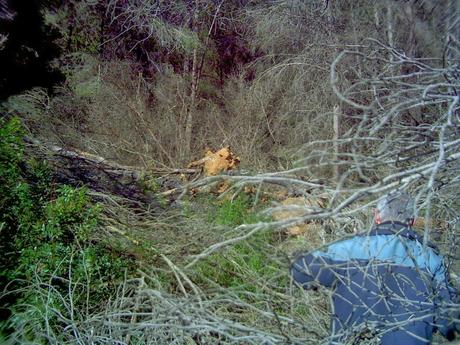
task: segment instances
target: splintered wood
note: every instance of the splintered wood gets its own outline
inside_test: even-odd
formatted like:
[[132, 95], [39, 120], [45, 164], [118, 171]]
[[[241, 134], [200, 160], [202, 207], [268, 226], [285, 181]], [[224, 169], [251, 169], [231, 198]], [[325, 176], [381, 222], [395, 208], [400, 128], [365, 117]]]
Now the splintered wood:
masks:
[[190, 163], [188, 168], [201, 166], [203, 168], [203, 172], [205, 176], [214, 176], [226, 171], [228, 171], [236, 168], [240, 162], [239, 158], [231, 151], [230, 147], [227, 146], [215, 152], [209, 150], [205, 153], [205, 157], [199, 160]]
[[[307, 199], [303, 197], [289, 197], [284, 200], [280, 203], [285, 206], [290, 206], [294, 209], [289, 210], [274, 212], [273, 214], [273, 218], [278, 221], [292, 218], [302, 216], [305, 212], [304, 207], [322, 207], [324, 206], [321, 201], [312, 201]], [[295, 236], [302, 236], [306, 237], [311, 241], [318, 245], [320, 245], [322, 241], [322, 237], [324, 236], [324, 231], [320, 225], [313, 222], [308, 222], [310, 223], [301, 224], [289, 227], [286, 231], [288, 235]]]

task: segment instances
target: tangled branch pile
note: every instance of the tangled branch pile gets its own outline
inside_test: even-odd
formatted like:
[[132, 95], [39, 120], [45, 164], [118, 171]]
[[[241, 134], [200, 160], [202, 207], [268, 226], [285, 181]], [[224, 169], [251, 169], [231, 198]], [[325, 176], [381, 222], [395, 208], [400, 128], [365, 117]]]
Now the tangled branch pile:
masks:
[[[33, 154], [59, 171], [62, 183], [83, 184], [93, 190], [59, 187], [39, 161], [26, 162], [19, 153], [24, 135], [16, 119], [0, 131], [4, 142], [0, 141], [0, 247], [10, 254], [1, 258], [0, 301], [9, 304], [0, 322], [0, 341], [15, 343], [98, 344], [325, 344], [330, 342], [328, 292], [304, 291], [292, 285], [288, 270], [293, 251], [310, 249], [370, 227], [370, 210], [384, 193], [404, 189], [416, 197], [414, 212], [423, 229], [423, 243], [436, 242], [446, 256], [455, 285], [459, 266], [460, 108], [460, 8], [455, 1], [309, 1], [287, 0], [259, 1], [196, 1], [64, 0], [58, 9], [49, 0], [34, 9], [41, 40], [53, 40], [43, 32], [45, 27], [56, 30], [55, 44], [64, 52], [53, 63], [65, 80], [51, 87], [51, 80], [24, 80], [30, 70], [39, 69], [38, 79], [49, 74], [48, 55], [25, 35], [0, 35], [0, 57], [12, 66], [1, 80], [2, 116], [21, 118], [30, 136], [53, 143], [58, 155]], [[182, 169], [204, 146], [221, 147], [228, 144], [241, 156], [241, 172], [238, 158], [227, 147], [191, 164], [203, 168], [205, 177], [181, 187], [173, 177], [167, 192], [161, 190], [172, 175], [201, 173], [196, 169]], [[9, 27], [20, 27], [32, 11], [16, 2], [0, 0], [0, 20], [6, 20]], [[226, 181], [220, 197], [199, 194], [189, 198], [186, 191], [219, 183]], [[350, 344], [378, 342], [378, 333], [374, 339], [350, 338]], [[143, 179], [153, 171], [166, 175], [160, 178]], [[228, 177], [219, 175], [235, 168]], [[458, 302], [448, 307], [458, 311]]]

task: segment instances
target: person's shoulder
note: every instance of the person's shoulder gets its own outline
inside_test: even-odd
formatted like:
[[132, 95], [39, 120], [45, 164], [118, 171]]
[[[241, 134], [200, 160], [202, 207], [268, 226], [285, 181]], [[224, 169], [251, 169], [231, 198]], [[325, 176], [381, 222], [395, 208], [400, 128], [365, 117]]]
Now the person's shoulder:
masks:
[[[422, 245], [424, 244], [424, 238], [422, 234], [418, 231], [409, 225], [400, 222], [394, 221], [389, 221], [375, 226], [368, 234], [377, 235], [381, 235], [398, 236], [403, 238], [407, 240], [414, 241]], [[437, 245], [430, 241], [429, 240], [426, 244], [427, 247], [434, 251], [438, 255], [440, 255], [440, 251]]]
[[363, 232], [358, 235], [363, 236], [367, 236], [386, 235], [393, 236], [398, 235], [407, 238], [411, 240], [423, 241], [423, 237], [418, 234], [414, 229], [407, 224], [401, 222], [395, 221], [389, 221], [376, 225], [369, 230], [370, 231]]

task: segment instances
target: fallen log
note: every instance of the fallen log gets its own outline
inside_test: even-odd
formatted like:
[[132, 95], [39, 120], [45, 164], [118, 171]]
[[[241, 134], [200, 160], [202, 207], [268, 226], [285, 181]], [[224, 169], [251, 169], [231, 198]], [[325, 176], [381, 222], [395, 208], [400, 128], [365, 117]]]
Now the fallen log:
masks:
[[75, 149], [71, 150], [54, 145], [43, 143], [33, 138], [25, 137], [26, 147], [26, 154], [37, 159], [46, 161], [52, 170], [53, 176], [57, 182], [71, 185], [79, 187], [85, 186], [98, 192], [114, 194], [139, 203], [151, 203], [156, 201], [155, 193], [147, 187], [148, 182], [160, 176], [175, 174], [194, 174], [200, 171], [196, 169], [153, 169], [146, 171], [138, 167], [126, 166], [110, 161], [102, 157]]

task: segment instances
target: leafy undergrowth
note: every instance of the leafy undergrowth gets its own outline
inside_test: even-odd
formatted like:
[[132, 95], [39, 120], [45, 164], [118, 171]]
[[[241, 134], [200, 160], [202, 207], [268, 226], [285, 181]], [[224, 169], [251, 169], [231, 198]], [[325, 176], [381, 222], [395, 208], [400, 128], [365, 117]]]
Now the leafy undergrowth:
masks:
[[[173, 340], [180, 344], [217, 344], [238, 343], [243, 344], [286, 343], [288, 336], [293, 342], [317, 344], [318, 340], [327, 336], [328, 328], [328, 310], [325, 296], [301, 291], [291, 285], [288, 272], [288, 258], [284, 251], [285, 238], [269, 229], [261, 229], [252, 236], [212, 252], [193, 264], [194, 258], [212, 245], [246, 234], [254, 223], [267, 220], [260, 216], [251, 195], [242, 194], [231, 200], [220, 200], [214, 196], [203, 194], [154, 212], [133, 211], [110, 203], [105, 203], [105, 212], [111, 208], [118, 217], [104, 220], [110, 223], [112, 240], [134, 255], [139, 265], [137, 278], [126, 281], [113, 303], [102, 312], [82, 324], [80, 328], [93, 329], [99, 334], [110, 334], [111, 339], [127, 339], [136, 344], [170, 344]], [[126, 319], [120, 319], [119, 315], [125, 315]]]
[[[24, 160], [22, 139], [23, 133], [19, 120], [14, 118], [0, 123], [0, 241], [4, 254], [0, 259], [0, 287], [3, 292], [0, 296], [3, 305], [1, 330], [14, 343], [46, 343], [46, 335], [42, 330], [47, 329], [56, 334], [62, 334], [66, 319], [73, 319], [75, 310], [85, 310], [88, 314], [101, 308], [113, 293], [116, 287], [125, 277], [125, 272], [134, 270], [135, 262], [125, 258], [123, 254], [112, 250], [107, 244], [95, 238], [99, 224], [100, 207], [91, 202], [86, 189], [55, 185], [52, 181], [48, 169], [44, 163]], [[72, 303], [67, 303], [62, 300], [63, 295], [69, 297]]]
[[[307, 295], [289, 285], [288, 260], [282, 248], [287, 241], [269, 229], [261, 228], [251, 236], [211, 252], [195, 262], [194, 258], [209, 247], [235, 237], [244, 237], [254, 224], [267, 220], [259, 215], [260, 205], [254, 205], [254, 196], [242, 194], [230, 200], [219, 200], [216, 196], [202, 195], [154, 208], [134, 206], [126, 200], [84, 189], [54, 184], [46, 164], [24, 160], [21, 125], [17, 119], [2, 122], [0, 129], [0, 187], [1, 196], [0, 233], [2, 250], [8, 254], [1, 257], [1, 302], [5, 306], [1, 311], [2, 342], [14, 344], [85, 343], [169, 344], [173, 340], [180, 344], [249, 343], [281, 343], [289, 337], [303, 343], [327, 334], [327, 326], [323, 325], [321, 330], [306, 328], [313, 318], [326, 319], [327, 309], [321, 298]], [[310, 305], [311, 298], [316, 298], [314, 305]]]
[[[286, 266], [286, 262], [280, 263], [275, 256], [277, 240], [272, 231], [266, 229], [260, 231], [247, 239], [218, 252], [214, 253], [200, 261], [195, 268], [194, 274], [198, 282], [206, 286], [222, 287], [240, 291], [244, 294], [257, 292], [267, 286], [286, 286], [288, 282], [287, 276], [279, 277], [280, 266]], [[217, 205], [209, 214], [209, 221], [214, 224], [227, 226], [232, 229], [243, 224], [251, 224], [266, 220], [253, 210], [253, 201], [251, 195], [241, 194], [232, 200], [225, 200]]]

